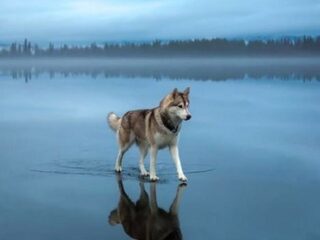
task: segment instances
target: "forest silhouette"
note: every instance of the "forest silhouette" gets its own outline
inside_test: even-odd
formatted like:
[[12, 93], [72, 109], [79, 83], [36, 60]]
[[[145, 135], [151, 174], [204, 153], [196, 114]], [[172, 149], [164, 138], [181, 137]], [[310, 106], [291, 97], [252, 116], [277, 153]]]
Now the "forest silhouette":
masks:
[[0, 57], [5, 58], [31, 57], [35, 58], [40, 57], [210, 57], [233, 56], [320, 56], [320, 36], [315, 37], [307, 36], [293, 38], [285, 37], [279, 39], [259, 40], [249, 40], [217, 38], [211, 39], [179, 40], [163, 41], [157, 40], [150, 42], [134, 43], [130, 42], [122, 43], [106, 43], [102, 44], [92, 43], [89, 45], [70, 45], [64, 44], [55, 46], [52, 42], [46, 47], [39, 47], [39, 45], [31, 42], [26, 39], [21, 43], [14, 42], [7, 48], [3, 48], [0, 52]]

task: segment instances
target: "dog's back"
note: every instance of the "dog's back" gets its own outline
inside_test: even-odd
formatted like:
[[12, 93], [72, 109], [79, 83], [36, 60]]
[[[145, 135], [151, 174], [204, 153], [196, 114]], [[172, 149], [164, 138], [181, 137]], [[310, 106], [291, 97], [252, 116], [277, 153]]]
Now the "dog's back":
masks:
[[154, 109], [143, 109], [139, 110], [135, 110], [126, 112], [121, 118], [117, 117], [114, 113], [110, 113], [108, 116], [108, 121], [109, 125], [112, 129], [116, 131], [120, 129], [121, 127], [121, 132], [120, 137], [126, 138], [133, 137], [137, 142], [146, 141], [146, 119], [147, 115], [151, 113]]

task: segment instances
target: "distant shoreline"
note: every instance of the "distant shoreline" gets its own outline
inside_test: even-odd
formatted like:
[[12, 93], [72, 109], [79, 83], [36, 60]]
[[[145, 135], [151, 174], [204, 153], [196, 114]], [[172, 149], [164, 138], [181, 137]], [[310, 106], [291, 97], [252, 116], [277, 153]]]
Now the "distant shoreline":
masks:
[[98, 76], [111, 77], [124, 76], [132, 78], [137, 77], [144, 77], [158, 79], [166, 78], [175, 79], [208, 80], [221, 80], [250, 78], [259, 79], [265, 77], [287, 79], [320, 80], [320, 57], [298, 58], [250, 58], [246, 57], [236, 58], [225, 57], [223, 58], [54, 58], [16, 59], [0, 60], [0, 73], [16, 78], [24, 78], [26, 82], [33, 78], [43, 74], [49, 74], [50, 78], [54, 78], [55, 75], [70, 76], [90, 76], [94, 78]]
[[136, 64], [138, 65], [142, 63], [145, 64], [169, 64], [173, 63], [190, 64], [204, 63], [209, 64], [226, 64], [235, 63], [240, 65], [255, 64], [309, 64], [320, 64], [320, 56], [297, 56], [293, 57], [283, 56], [278, 56], [274, 57], [268, 56], [224, 56], [222, 57], [34, 57], [4, 58], [0, 58], [0, 65], [21, 64], [25, 65], [34, 64], [39, 64], [54, 63], [59, 65], [59, 62], [63, 62], [63, 64], [71, 63], [75, 64], [76, 63], [94, 63], [99, 65], [107, 63], [112, 64], [121, 64], [125, 63]]
[[91, 59], [98, 60], [165, 60], [173, 60], [177, 61], [186, 60], [190, 61], [191, 60], [224, 60], [237, 59], [260, 60], [258, 59], [265, 60], [271, 59], [276, 60], [281, 60], [285, 59], [289, 60], [307, 59], [320, 59], [320, 55], [304, 55], [298, 56], [300, 55], [290, 56], [276, 56], [264, 55], [256, 56], [234, 55], [228, 56], [77, 56], [79, 57], [73, 56], [54, 56], [50, 57], [46, 56], [40, 57], [0, 57], [0, 61], [7, 60], [19, 61], [32, 60], [57, 60], [61, 59], [70, 60], [93, 60]]
[[16, 42], [11, 43], [8, 48], [0, 50], [0, 58], [46, 58], [65, 57], [70, 58], [74, 57], [115, 58], [205, 58], [238, 57], [305, 57], [320, 56], [320, 36], [300, 36], [302, 37], [292, 38], [284, 37], [279, 39], [259, 40], [229, 39], [225, 38], [174, 40], [166, 41], [156, 40], [146, 43], [135, 43], [131, 42], [119, 43], [110, 43], [98, 44], [94, 42], [88, 45], [70, 45], [66, 44], [56, 45], [50, 42], [48, 46], [44, 48], [35, 43], [33, 43], [26, 39], [22, 43]]

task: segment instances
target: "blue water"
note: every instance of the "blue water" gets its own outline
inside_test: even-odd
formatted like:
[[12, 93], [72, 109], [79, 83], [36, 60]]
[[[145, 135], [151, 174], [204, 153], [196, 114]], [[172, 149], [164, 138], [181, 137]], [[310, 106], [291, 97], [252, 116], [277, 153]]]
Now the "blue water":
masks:
[[[122, 183], [128, 197], [134, 202], [139, 199], [141, 185], [145, 188], [147, 195], [151, 198], [151, 184], [147, 181], [141, 181], [138, 176], [138, 150], [134, 147], [125, 155], [122, 181], [114, 174], [113, 169], [117, 148], [115, 137], [106, 124], [105, 118], [109, 110], [121, 114], [128, 110], [157, 106], [163, 96], [176, 87], [182, 90], [188, 86], [192, 87], [190, 92], [192, 120], [183, 124], [180, 140], [180, 151], [183, 167], [189, 180], [188, 185], [183, 188], [178, 217], [183, 239], [223, 239], [227, 240], [248, 239], [306, 239], [311, 240], [320, 239], [320, 145], [320, 81], [309, 71], [306, 82], [303, 73], [287, 75], [272, 73], [272, 77], [265, 74], [255, 75], [245, 74], [241, 77], [217, 79], [210, 79], [210, 74], [203, 79], [177, 73], [176, 78], [165, 74], [160, 78], [153, 75], [104, 73], [93, 74], [53, 72], [42, 71], [37, 75], [33, 68], [26, 82], [24, 74], [15, 74], [7, 69], [0, 72], [0, 240], [31, 239], [130, 239], [122, 224], [110, 225], [110, 214], [119, 205], [120, 193], [119, 187]], [[175, 175], [175, 170], [167, 150], [162, 150], [159, 155], [157, 169], [161, 181], [156, 184], [157, 202], [159, 207], [168, 211], [180, 187]]]

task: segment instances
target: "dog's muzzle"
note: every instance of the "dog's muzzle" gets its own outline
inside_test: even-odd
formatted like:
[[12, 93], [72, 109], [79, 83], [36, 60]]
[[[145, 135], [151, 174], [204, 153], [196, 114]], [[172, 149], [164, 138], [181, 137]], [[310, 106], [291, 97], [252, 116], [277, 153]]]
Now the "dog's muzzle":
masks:
[[188, 121], [186, 120], [190, 120], [192, 116], [190, 114], [188, 115], [187, 115], [185, 120]]

